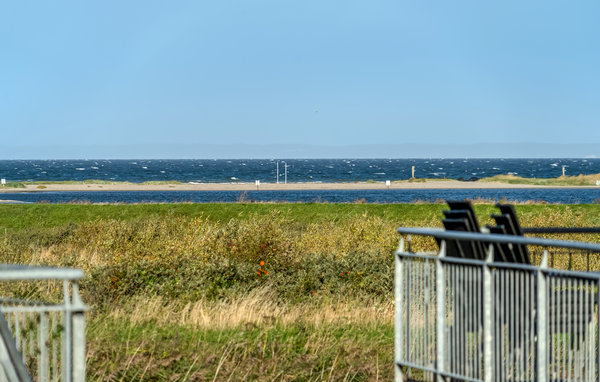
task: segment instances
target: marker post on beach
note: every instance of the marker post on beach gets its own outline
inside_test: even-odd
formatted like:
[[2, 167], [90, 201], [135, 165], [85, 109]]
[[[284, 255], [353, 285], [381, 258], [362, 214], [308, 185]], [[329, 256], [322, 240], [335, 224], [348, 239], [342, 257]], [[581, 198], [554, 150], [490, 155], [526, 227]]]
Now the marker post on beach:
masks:
[[562, 167], [562, 175], [564, 178], [565, 174], [565, 170], [566, 166], [564, 164]]
[[415, 179], [413, 178], [415, 178], [415, 166], [412, 166], [412, 174], [411, 178]]
[[391, 181], [390, 180], [386, 180], [385, 184], [386, 184], [387, 189], [389, 190], [391, 183]]
[[3, 177], [0, 181], [2, 186], [4, 187], [6, 184], [6, 179], [4, 178]]
[[255, 180], [255, 183], [257, 191], [259, 190], [260, 182], [260, 180]]

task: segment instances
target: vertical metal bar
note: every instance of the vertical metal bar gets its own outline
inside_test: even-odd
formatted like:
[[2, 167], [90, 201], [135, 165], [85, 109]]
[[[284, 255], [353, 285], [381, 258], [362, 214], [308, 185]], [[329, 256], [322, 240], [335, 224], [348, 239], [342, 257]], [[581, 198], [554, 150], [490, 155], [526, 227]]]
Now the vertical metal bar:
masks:
[[[421, 343], [420, 356], [421, 364], [425, 366], [425, 347], [426, 343], [425, 330], [425, 325], [420, 334], [420, 345]], [[421, 280], [419, 281], [420, 287], [420, 293], [423, 293], [425, 288], [425, 260], [420, 263], [420, 274]], [[423, 306], [421, 314], [423, 318], [421, 321], [424, 323], [425, 321], [425, 316], [427, 308], [426, 307], [426, 299], [423, 299]]]
[[582, 366], [583, 370], [582, 379], [585, 381], [589, 379], [589, 364], [588, 341], [588, 336], [592, 335], [588, 321], [588, 280], [583, 280], [582, 296], [583, 314], [583, 328], [582, 341]]
[[598, 344], [600, 344], [600, 335], [600, 331], [598, 326], [600, 325], [600, 317], [596, 314], [598, 305], [595, 300], [599, 301], [594, 293], [595, 288], [600, 288], [600, 280], [595, 280], [594, 282], [590, 282], [589, 300], [591, 320], [590, 325], [592, 332], [592, 336], [589, 336], [590, 352], [590, 366], [591, 380], [596, 380], [596, 372], [600, 373], [600, 369], [596, 368], [596, 345], [598, 339]]
[[537, 305], [538, 309], [537, 320], [538, 345], [537, 352], [537, 376], [536, 380], [539, 382], [545, 382], [548, 380], [547, 375], [547, 323], [546, 319], [547, 315], [546, 295], [547, 291], [545, 269], [547, 269], [548, 257], [548, 252], [545, 248], [540, 266], [540, 269], [537, 273], [537, 284], [538, 288], [537, 293]]
[[555, 288], [554, 293], [555, 297], [554, 301], [553, 306], [556, 312], [555, 314], [556, 318], [554, 330], [554, 339], [556, 351], [555, 365], [556, 371], [556, 378], [560, 378], [561, 368], [561, 339], [560, 335], [561, 331], [561, 308], [562, 310], [561, 301], [561, 280], [558, 276], [553, 276]]
[[467, 329], [468, 333], [468, 337], [471, 341], [467, 341], [468, 356], [467, 356], [469, 368], [467, 376], [474, 378], [474, 356], [473, 352], [474, 348], [473, 343], [473, 338], [470, 334], [474, 334], [475, 321], [473, 317], [474, 294], [473, 273], [474, 267], [470, 265], [467, 269], [468, 275], [468, 297], [467, 301], [468, 309], [468, 320], [469, 320]]
[[492, 311], [493, 307], [492, 286], [492, 276], [493, 250], [493, 245], [490, 245], [487, 254], [486, 263], [483, 268], [483, 297], [484, 319], [483, 327], [484, 333], [484, 382], [493, 382], [494, 378], [493, 377], [493, 326]]
[[404, 252], [404, 238], [401, 238], [399, 247], [394, 257], [395, 259], [395, 332], [395, 363], [394, 367], [395, 373], [395, 382], [405, 382], [404, 374], [401, 367], [396, 363], [405, 360], [404, 348], [403, 344], [404, 340], [403, 321], [402, 319], [404, 307], [404, 258], [401, 258], [400, 254]]
[[565, 311], [569, 312], [568, 311], [567, 302], [567, 298], [566, 294], [568, 291], [567, 281], [565, 277], [561, 277], [561, 335], [562, 347], [561, 368], [562, 372], [561, 375], [564, 379], [566, 376], [566, 365], [568, 357], [567, 352], [568, 352], [565, 333], [568, 335], [567, 323], [569, 316], [565, 315]]
[[[440, 372], [445, 372], [446, 366], [445, 362], [446, 352], [445, 322], [446, 308], [446, 294], [447, 290], [446, 285], [446, 272], [444, 268], [444, 265], [441, 260], [446, 256], [446, 241], [442, 241], [440, 245], [440, 250], [436, 260], [436, 322], [437, 340], [436, 369]], [[444, 380], [440, 374], [436, 374], [436, 380], [440, 382]]]
[[40, 319], [38, 331], [38, 348], [39, 352], [38, 369], [38, 382], [47, 382], [49, 379], [49, 368], [48, 345], [48, 313], [42, 312], [40, 315]]
[[596, 356], [595, 358], [597, 336], [599, 331], [597, 325], [600, 321], [596, 313], [596, 303], [595, 305], [596, 296], [594, 292], [596, 287], [600, 285], [600, 283], [595, 280], [589, 282], [588, 300], [589, 308], [590, 319], [589, 327], [591, 332], [591, 336], [587, 336], [588, 340], [589, 348], [589, 364], [591, 380], [595, 380], [597, 368], [596, 367]]
[[465, 306], [464, 297], [464, 288], [465, 284], [464, 277], [464, 266], [460, 265], [457, 265], [457, 280], [458, 302], [457, 323], [458, 335], [456, 339], [457, 344], [458, 348], [458, 357], [457, 372], [462, 375], [464, 375], [464, 352], [465, 348], [464, 339], [465, 338], [464, 333], [465, 322], [464, 311]]
[[80, 298], [78, 284], [77, 282], [72, 282], [72, 301], [73, 305], [72, 330], [72, 341], [73, 345], [72, 360], [72, 382], [85, 382], [86, 351], [85, 344], [85, 325], [84, 306]]
[[62, 334], [61, 363], [62, 369], [62, 381], [71, 381], [71, 358], [72, 354], [71, 331], [72, 331], [71, 324], [71, 304], [69, 292], [69, 284], [68, 280], [63, 280], [63, 286], [64, 302], [63, 321], [64, 331]]
[[524, 281], [523, 285], [524, 289], [524, 307], [523, 322], [524, 326], [522, 352], [522, 360], [525, 378], [527, 381], [529, 378], [529, 360], [530, 352], [529, 350], [530, 322], [529, 318], [530, 314], [530, 305], [529, 282], [529, 272], [524, 273]]
[[426, 271], [427, 299], [426, 325], [426, 341], [427, 345], [426, 350], [426, 357], [427, 366], [431, 368], [433, 359], [432, 358], [432, 340], [431, 335], [432, 331], [430, 326], [431, 324], [431, 315], [433, 308], [432, 301], [431, 297], [434, 289], [432, 283], [431, 264], [431, 260], [427, 260]]
[[[594, 371], [600, 373], [600, 278], [598, 278], [595, 285], [597, 293], [596, 298], [596, 306], [597, 320], [595, 328], [596, 330], [596, 334], [597, 338], [596, 339], [595, 354], [596, 358], [594, 366], [596, 370]], [[595, 375], [597, 373], [594, 373], [594, 377]]]
[[15, 329], [14, 334], [16, 346], [17, 350], [21, 351], [21, 340], [20, 319], [20, 313], [15, 311], [14, 315], [15, 319]]
[[[554, 342], [554, 333], [556, 326], [555, 311], [557, 310], [552, 306], [555, 302], [555, 281], [553, 277], [548, 277], [548, 306], [549, 322], [548, 327], [549, 333], [547, 337], [549, 341], [549, 354], [548, 359], [550, 370], [551, 378], [554, 379], [556, 378], [556, 374], [555, 369], [556, 358]], [[540, 334], [538, 327], [538, 339]], [[538, 306], [538, 313], [540, 308]], [[538, 290], [540, 287], [538, 284]], [[537, 295], [536, 300], [537, 302]], [[537, 323], [537, 317], [536, 320]]]
[[495, 315], [496, 321], [494, 322], [495, 332], [495, 339], [494, 337], [496, 354], [495, 361], [495, 376], [494, 380], [501, 380], [500, 374], [501, 364], [500, 362], [501, 358], [501, 337], [502, 331], [501, 327], [502, 323], [500, 312], [501, 304], [501, 289], [499, 286], [500, 280], [500, 275], [497, 269], [494, 275], [495, 289], [494, 294], [496, 297], [496, 304], [494, 305]]
[[595, 359], [594, 355], [596, 338], [595, 336], [596, 332], [596, 325], [594, 325], [595, 316], [595, 312], [594, 299], [595, 299], [594, 292], [595, 283], [588, 280], [587, 299], [588, 309], [588, 313], [590, 321], [587, 325], [590, 334], [586, 336], [586, 340], [588, 344], [587, 348], [588, 360], [588, 380], [595, 380]]
[[35, 329], [34, 325], [35, 321], [35, 317], [34, 319], [36, 313], [30, 313], [29, 318], [29, 323], [28, 328], [29, 326], [29, 356], [33, 358], [35, 354], [34, 352], [35, 346]]
[[533, 317], [537, 309], [533, 297], [533, 292], [534, 288], [532, 284], [533, 274], [532, 272], [528, 272], [526, 281], [527, 285], [527, 299], [529, 308], [527, 310], [527, 328], [528, 328], [526, 340], [527, 342], [527, 376], [526, 380], [530, 382], [533, 378], [532, 369], [533, 369], [532, 365], [534, 361], [533, 348], [533, 334], [534, 330]]
[[459, 304], [460, 292], [457, 284], [457, 268], [456, 264], [451, 266], [452, 272], [452, 278], [453, 300], [453, 318], [452, 322], [453, 324], [451, 344], [452, 344], [453, 348], [451, 371], [454, 373], [458, 373], [458, 360], [459, 356], [458, 337], [458, 326]]
[[461, 307], [459, 319], [460, 319], [460, 336], [461, 350], [460, 365], [461, 375], [466, 375], [467, 369], [467, 358], [466, 360], [467, 352], [467, 316], [467, 281], [467, 271], [468, 265], [461, 265], [459, 269], [460, 273], [461, 295]]
[[568, 365], [567, 370], [567, 379], [570, 380], [572, 376], [572, 349], [573, 323], [573, 301], [572, 297], [573, 283], [573, 279], [567, 279], [567, 288], [566, 292], [567, 306], [567, 313], [566, 317], [567, 323], [567, 335], [565, 336], [565, 340], [567, 348], [567, 361]]
[[424, 262], [423, 283], [424, 289], [424, 326], [423, 335], [424, 339], [423, 358], [423, 362], [425, 366], [429, 366], [429, 352], [427, 351], [429, 343], [429, 333], [428, 329], [429, 321], [429, 295], [430, 291], [429, 286], [429, 273], [428, 262], [429, 260], [425, 259]]
[[51, 320], [51, 331], [52, 351], [51, 349], [52, 355], [52, 381], [57, 382], [59, 373], [58, 372], [58, 342], [57, 336], [58, 338], [57, 325], [57, 312], [53, 312]]
[[478, 268], [476, 273], [477, 277], [477, 305], [476, 309], [477, 315], [477, 379], [482, 379], [482, 374], [481, 367], [482, 361], [481, 357], [482, 353], [482, 334], [482, 315], [483, 317], [482, 308], [482, 295], [483, 291], [482, 278], [482, 269]]
[[576, 297], [578, 302], [578, 310], [579, 310], [577, 322], [576, 343], [577, 359], [576, 372], [577, 370], [576, 377], [577, 380], [584, 380], [585, 378], [584, 374], [585, 352], [584, 343], [584, 339], [587, 333], [586, 332], [584, 324], [585, 320], [584, 309], [584, 290], [585, 280], [577, 280], [577, 293]]
[[525, 313], [525, 302], [526, 298], [524, 277], [525, 277], [524, 271], [518, 271], [518, 286], [519, 284], [518, 292], [520, 297], [519, 300], [519, 334], [518, 373], [518, 377], [521, 381], [525, 373], [524, 372], [524, 358], [526, 354], [525, 345], [526, 347], [526, 341], [524, 340], [526, 328]]
[[23, 321], [23, 326], [21, 338], [22, 339], [21, 352], [23, 358], [23, 362], [27, 365], [28, 351], [28, 331], [27, 333], [28, 327], [28, 315], [27, 311], [22, 313]]
[[515, 293], [514, 276], [514, 270], [508, 268], [507, 272], [508, 276], [507, 290], [508, 296], [507, 314], [508, 324], [508, 355], [508, 368], [510, 377], [514, 380], [514, 358], [515, 340], [514, 336], [515, 332], [514, 328], [515, 324], [515, 301], [514, 297]]
[[499, 270], [500, 294], [500, 320], [499, 324], [500, 328], [500, 351], [499, 355], [500, 361], [500, 366], [498, 370], [500, 376], [499, 380], [504, 380], [506, 376], [506, 360], [505, 355], [506, 341], [505, 337], [507, 320], [506, 319], [506, 270], [504, 269]]
[[430, 297], [430, 300], [432, 308], [430, 311], [430, 340], [431, 348], [429, 352], [431, 354], [430, 359], [431, 367], [435, 368], [435, 364], [437, 357], [437, 339], [438, 335], [436, 333], [436, 313], [438, 308], [437, 305], [437, 288], [436, 286], [437, 278], [435, 262], [430, 260], [430, 281], [432, 293]]

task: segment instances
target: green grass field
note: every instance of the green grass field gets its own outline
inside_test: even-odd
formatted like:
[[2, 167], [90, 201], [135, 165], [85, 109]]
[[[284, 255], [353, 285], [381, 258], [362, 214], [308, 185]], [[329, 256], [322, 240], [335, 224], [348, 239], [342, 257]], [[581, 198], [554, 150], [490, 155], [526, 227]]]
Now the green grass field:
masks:
[[[51, 265], [83, 268], [87, 275], [80, 288], [84, 299], [91, 307], [87, 328], [89, 380], [134, 380], [161, 381], [179, 380], [372, 381], [393, 379], [393, 252], [400, 240], [394, 229], [399, 226], [440, 226], [443, 204], [233, 204], [52, 205], [0, 205], [1, 262]], [[600, 205], [546, 205], [525, 204], [516, 206], [523, 226], [600, 226]], [[489, 214], [495, 211], [491, 204], [477, 204], [475, 208], [482, 224], [490, 223]], [[585, 235], [584, 240], [598, 241], [597, 237]]]

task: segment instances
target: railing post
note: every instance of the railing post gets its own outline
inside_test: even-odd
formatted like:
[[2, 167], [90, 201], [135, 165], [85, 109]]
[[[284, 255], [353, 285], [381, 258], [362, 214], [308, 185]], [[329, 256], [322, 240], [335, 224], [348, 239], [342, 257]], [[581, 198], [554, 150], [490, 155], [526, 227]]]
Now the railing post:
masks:
[[72, 341], [73, 345], [72, 350], [72, 381], [77, 382], [85, 382], [86, 351], [85, 350], [85, 318], [84, 313], [86, 309], [80, 298], [77, 281], [72, 284], [72, 315], [73, 313], [72, 322]]
[[547, 358], [547, 335], [548, 331], [547, 324], [547, 276], [545, 272], [548, 266], [548, 253], [547, 249], [544, 249], [542, 260], [537, 275], [537, 310], [536, 314], [537, 328], [537, 354], [536, 381], [543, 382], [547, 382], [547, 373], [548, 369]]
[[[446, 241], [442, 240], [440, 244], [440, 249], [436, 261], [436, 332], [437, 347], [436, 362], [436, 368], [438, 372], [443, 373], [445, 368], [445, 317], [446, 305], [445, 270], [442, 260], [446, 255]], [[442, 374], [437, 374], [437, 381], [439, 382], [446, 381]]]
[[72, 319], [71, 300], [69, 292], [69, 280], [63, 280], [64, 307], [63, 320], [63, 333], [61, 333], [62, 346], [61, 351], [61, 358], [62, 380], [66, 382], [71, 382], [72, 372], [71, 365], [72, 367], [72, 343], [71, 339], [72, 335]]
[[403, 260], [399, 254], [404, 252], [405, 242], [403, 237], [401, 239], [398, 250], [395, 254], [395, 335], [395, 344], [394, 349], [395, 353], [394, 357], [395, 361], [394, 370], [395, 368], [395, 382], [404, 382], [406, 379], [401, 367], [398, 363], [399, 362], [404, 360], [404, 334], [402, 317], [404, 302], [404, 279], [404, 267]]
[[490, 244], [483, 269], [483, 331], [484, 347], [483, 351], [484, 355], [484, 382], [494, 382], [494, 356], [493, 352], [494, 334], [493, 310], [492, 277], [493, 249], [493, 245]]

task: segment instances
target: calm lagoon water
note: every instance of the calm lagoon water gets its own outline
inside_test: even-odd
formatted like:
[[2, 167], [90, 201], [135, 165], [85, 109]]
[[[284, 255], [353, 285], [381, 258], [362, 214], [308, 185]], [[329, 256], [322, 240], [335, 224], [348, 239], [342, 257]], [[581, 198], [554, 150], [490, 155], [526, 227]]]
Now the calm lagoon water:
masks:
[[[498, 201], [504, 198], [510, 201], [542, 201], [550, 203], [595, 203], [600, 202], [600, 187], [596, 188], [520, 189], [476, 189], [396, 190], [307, 190], [269, 191], [249, 191], [242, 196], [248, 201], [279, 202], [314, 202], [349, 203], [364, 199], [368, 203], [406, 203], [418, 201], [435, 201], [449, 199], [467, 199], [484, 198]], [[71, 192], [10, 193], [0, 194], [0, 199], [19, 201], [29, 203], [61, 203], [80, 202], [103, 203], [164, 203], [187, 202], [205, 203], [212, 202], [234, 202], [239, 200], [243, 193], [239, 191], [105, 191]]]

